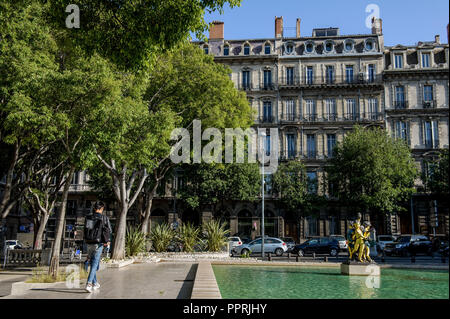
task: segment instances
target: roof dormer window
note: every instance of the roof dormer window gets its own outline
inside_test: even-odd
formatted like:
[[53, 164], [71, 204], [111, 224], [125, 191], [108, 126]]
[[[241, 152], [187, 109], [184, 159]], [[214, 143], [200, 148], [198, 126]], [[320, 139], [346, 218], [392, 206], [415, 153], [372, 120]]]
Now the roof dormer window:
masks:
[[334, 49], [334, 43], [331, 41], [329, 40], [324, 42], [324, 51], [327, 53], [332, 53]]
[[294, 44], [292, 43], [286, 43], [285, 46], [285, 54], [289, 55], [293, 54], [294, 50]]
[[225, 46], [224, 44], [223, 51], [223, 55], [225, 56], [229, 56], [230, 48], [230, 47], [227, 43]]
[[271, 54], [271, 46], [269, 42], [266, 42], [264, 46], [264, 53], [267, 54]]
[[348, 53], [352, 52], [354, 49], [354, 41], [350, 39], [344, 41], [344, 51]]
[[315, 46], [314, 42], [310, 41], [311, 42], [306, 42], [305, 45], [305, 52], [309, 54], [312, 54], [314, 51]]
[[244, 55], [250, 55], [250, 46], [249, 44], [245, 44], [244, 47]]
[[367, 39], [365, 42], [365, 50], [368, 51], [374, 51], [376, 49], [375, 42], [373, 39]]

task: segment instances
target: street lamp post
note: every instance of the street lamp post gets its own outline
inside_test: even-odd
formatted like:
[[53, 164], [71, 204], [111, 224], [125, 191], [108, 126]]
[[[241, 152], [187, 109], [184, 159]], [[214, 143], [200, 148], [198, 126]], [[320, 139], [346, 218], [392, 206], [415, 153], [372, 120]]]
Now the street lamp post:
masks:
[[265, 131], [260, 133], [262, 144], [262, 164], [261, 162], [262, 170], [262, 180], [261, 184], [262, 190], [262, 206], [261, 233], [261, 240], [262, 238], [261, 246], [261, 250], [262, 258], [264, 261], [264, 197], [265, 193], [264, 186], [265, 181], [264, 180], [264, 162], [265, 160], [264, 155], [265, 157], [264, 140], [264, 139], [266, 135]]

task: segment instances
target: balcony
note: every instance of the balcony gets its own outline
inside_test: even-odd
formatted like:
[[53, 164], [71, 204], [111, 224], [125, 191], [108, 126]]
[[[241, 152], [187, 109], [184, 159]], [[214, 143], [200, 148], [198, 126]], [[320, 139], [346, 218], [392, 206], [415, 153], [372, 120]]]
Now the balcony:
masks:
[[298, 118], [295, 113], [286, 113], [282, 115], [281, 121], [284, 122], [297, 122], [298, 120]]
[[71, 184], [69, 188], [69, 192], [77, 192], [90, 191], [90, 186], [87, 184]]
[[280, 88], [285, 87], [299, 86], [300, 82], [300, 79], [297, 77], [287, 76], [289, 77], [285, 77], [279, 78], [279, 84]]
[[394, 101], [394, 108], [397, 109], [404, 109], [408, 108], [408, 101], [404, 100], [397, 100], [399, 101]]
[[369, 84], [374, 83], [372, 84], [382, 83], [382, 75], [380, 74], [367, 77], [363, 74], [358, 74], [360, 75], [355, 75], [350, 78], [346, 77], [345, 78], [341, 83], [343, 83], [352, 85], [359, 84]]
[[423, 105], [422, 103], [424, 109], [428, 109], [435, 108], [437, 107], [437, 103], [436, 100], [431, 100], [427, 101], [423, 101]]
[[316, 113], [310, 113], [312, 114], [307, 114], [303, 117], [303, 121], [308, 122], [316, 122], [318, 121], [318, 117]]
[[305, 154], [305, 158], [308, 159], [316, 159], [317, 157], [317, 151], [315, 150], [308, 150]]
[[327, 122], [334, 122], [338, 120], [337, 114], [335, 113], [325, 113], [323, 117], [323, 120]]
[[369, 113], [364, 113], [363, 116], [362, 120], [375, 121], [383, 121], [384, 119], [383, 114], [376, 112], [367, 112]]
[[260, 116], [259, 118], [259, 122], [262, 123], [266, 123], [270, 124], [271, 123], [275, 123], [275, 117], [274, 117], [270, 115], [265, 115], [267, 116]]
[[291, 150], [289, 151], [280, 151], [280, 160], [292, 160], [298, 158], [300, 154], [295, 150]]
[[275, 90], [276, 88], [275, 84], [271, 82], [262, 82], [260, 85], [260, 89], [263, 90]]
[[360, 114], [354, 113], [345, 113], [344, 116], [344, 120], [349, 121], [359, 121], [360, 119]]
[[253, 89], [253, 85], [250, 83], [241, 83], [241, 85], [239, 87], [240, 90], [247, 91], [251, 91]]

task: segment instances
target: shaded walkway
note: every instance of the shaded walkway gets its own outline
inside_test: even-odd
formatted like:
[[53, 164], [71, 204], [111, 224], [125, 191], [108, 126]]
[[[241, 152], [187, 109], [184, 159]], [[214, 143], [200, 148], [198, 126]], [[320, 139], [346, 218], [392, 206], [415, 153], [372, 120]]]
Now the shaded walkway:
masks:
[[103, 299], [107, 298], [114, 299], [189, 299], [191, 295], [196, 272], [197, 264], [189, 263], [158, 263], [154, 264], [133, 264], [120, 269], [107, 269], [100, 271], [97, 275], [101, 288], [93, 293], [88, 293], [84, 291], [84, 280], [78, 289], [69, 289], [63, 284], [59, 284], [51, 288], [46, 289], [32, 290], [25, 295], [17, 296], [7, 296], [6, 299]]

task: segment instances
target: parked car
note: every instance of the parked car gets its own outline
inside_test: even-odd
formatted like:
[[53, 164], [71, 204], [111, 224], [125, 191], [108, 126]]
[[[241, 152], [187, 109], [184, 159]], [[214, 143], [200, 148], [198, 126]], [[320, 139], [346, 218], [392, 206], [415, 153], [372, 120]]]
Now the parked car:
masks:
[[297, 255], [301, 257], [305, 256], [306, 254], [310, 254], [314, 253], [319, 254], [328, 254], [333, 257], [337, 256], [339, 254], [340, 248], [338, 240], [334, 238], [330, 237], [321, 237], [319, 238], [314, 238], [307, 241], [299, 245], [295, 246], [292, 252]]
[[235, 246], [239, 246], [243, 244], [242, 240], [238, 237], [232, 236], [234, 237], [229, 237], [228, 239], [230, 250], [232, 250]]
[[384, 251], [387, 256], [393, 255], [400, 256], [409, 256], [412, 254], [424, 254], [431, 255], [432, 251], [432, 243], [429, 238], [423, 235], [403, 235], [398, 238], [395, 242], [386, 244]]
[[293, 238], [291, 237], [282, 237], [284, 238], [279, 238], [286, 243], [288, 249], [287, 252], [291, 252], [293, 248], [294, 248], [296, 244]]
[[394, 243], [395, 239], [393, 236], [389, 235], [379, 235], [377, 238], [377, 251], [382, 252], [385, 247], [386, 244], [390, 244]]
[[24, 245], [18, 240], [6, 240], [5, 243], [7, 249], [24, 249]]
[[[287, 247], [286, 243], [281, 240], [277, 238], [268, 237], [264, 239], [264, 253], [273, 253], [278, 256], [282, 256], [287, 251]], [[258, 238], [246, 244], [234, 247], [232, 251], [232, 255], [239, 255], [261, 253], [262, 238]]]
[[348, 251], [348, 247], [347, 242], [344, 236], [342, 235], [330, 235], [330, 238], [336, 239], [338, 241], [340, 250], [343, 251]]

